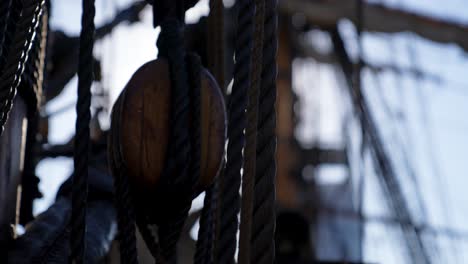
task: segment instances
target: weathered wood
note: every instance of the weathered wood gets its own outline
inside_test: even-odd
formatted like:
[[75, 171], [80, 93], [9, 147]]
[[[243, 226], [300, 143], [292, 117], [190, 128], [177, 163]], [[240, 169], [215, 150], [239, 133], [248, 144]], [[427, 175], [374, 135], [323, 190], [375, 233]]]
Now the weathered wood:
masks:
[[[436, 42], [445, 43], [457, 43], [463, 50], [468, 51], [468, 26], [452, 22], [445, 21], [405, 11], [387, 7], [383, 5], [365, 2], [363, 16], [363, 30], [367, 31], [391, 33], [408, 32], [412, 32], [422, 37]], [[332, 27], [336, 25], [339, 20], [346, 18], [356, 23], [356, 0], [349, 0], [345, 1], [341, 0], [279, 0], [280, 11], [288, 15], [299, 14], [304, 15], [308, 23], [324, 27]]]
[[0, 248], [4, 248], [5, 245], [14, 233], [11, 232], [15, 230], [12, 227], [16, 224], [18, 220], [20, 189], [21, 176], [23, 171], [24, 161], [24, 151], [26, 138], [27, 122], [26, 116], [27, 112], [27, 108], [24, 102], [20, 97], [16, 97], [13, 108], [3, 134], [0, 138]]
[[[120, 151], [122, 158], [125, 163], [131, 184], [140, 192], [135, 194], [147, 198], [149, 194], [153, 194], [157, 188], [166, 162], [170, 136], [170, 116], [171, 88], [168, 65], [166, 61], [161, 58], [147, 63], [137, 70], [119, 97], [113, 109], [111, 131], [111, 135], [120, 135], [120, 146], [110, 146], [110, 151]], [[212, 76], [205, 69], [202, 73], [201, 98], [201, 177], [199, 187], [200, 191], [209, 185], [217, 174], [221, 166], [226, 136], [226, 120], [223, 96]], [[119, 161], [115, 161], [117, 165]]]

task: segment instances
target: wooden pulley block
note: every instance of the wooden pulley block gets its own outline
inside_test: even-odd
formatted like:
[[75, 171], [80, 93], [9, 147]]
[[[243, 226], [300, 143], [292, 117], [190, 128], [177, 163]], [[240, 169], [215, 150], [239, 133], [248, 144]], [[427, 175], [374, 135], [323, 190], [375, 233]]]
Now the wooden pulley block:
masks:
[[[109, 149], [110, 164], [115, 167], [123, 163], [126, 168], [126, 174], [132, 187], [135, 198], [147, 199], [154, 196], [154, 192], [160, 187], [162, 173], [166, 163], [170, 143], [171, 115], [171, 85], [168, 62], [164, 59], [158, 59], [146, 63], [136, 71], [118, 98], [112, 110]], [[226, 135], [226, 114], [223, 96], [215, 80], [209, 72], [203, 69], [201, 73], [201, 167], [199, 183], [196, 189], [200, 192], [206, 189], [211, 183], [218, 173], [222, 164]]]

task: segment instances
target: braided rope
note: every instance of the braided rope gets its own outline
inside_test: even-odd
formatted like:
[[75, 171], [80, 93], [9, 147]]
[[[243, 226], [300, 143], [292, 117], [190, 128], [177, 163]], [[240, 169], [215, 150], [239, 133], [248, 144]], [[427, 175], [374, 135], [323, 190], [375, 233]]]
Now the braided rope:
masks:
[[236, 236], [238, 228], [238, 214], [240, 210], [240, 197], [239, 193], [241, 178], [241, 170], [243, 163], [243, 156], [242, 152], [245, 144], [245, 139], [244, 130], [246, 126], [247, 89], [250, 85], [250, 60], [252, 44], [254, 5], [253, 1], [249, 0], [241, 0], [237, 2], [238, 7], [237, 28], [235, 54], [234, 79], [232, 91], [229, 102], [228, 121], [228, 136], [227, 157], [224, 176], [220, 178], [219, 203], [219, 209], [220, 215], [217, 238], [218, 238], [215, 255], [216, 259], [215, 263], [223, 263], [230, 264], [234, 263], [234, 256], [236, 249]]
[[[207, 43], [206, 48], [206, 53], [209, 54], [208, 59], [208, 68], [215, 78], [220, 87], [224, 97], [226, 97], [225, 72], [225, 64], [224, 60], [225, 53], [224, 49], [225, 45], [224, 26], [224, 6], [222, 0], [210, 0], [209, 4], [210, 8], [210, 12], [207, 21], [208, 27], [206, 39]], [[220, 178], [224, 177], [224, 168], [219, 173], [211, 187], [206, 191], [204, 205], [200, 222], [199, 238], [203, 236], [201, 234], [203, 226], [202, 222], [204, 211], [211, 210], [211, 226], [211, 233], [212, 231], [211, 243], [208, 248], [210, 260], [206, 263], [212, 263], [216, 259], [215, 252], [216, 244], [218, 240], [219, 230], [218, 230], [221, 213], [219, 210], [219, 191]], [[205, 209], [206, 205], [210, 208]], [[207, 204], [207, 202], [211, 202], [211, 204]]]
[[239, 263], [245, 264], [250, 263], [251, 249], [250, 241], [252, 237], [252, 218], [254, 194], [254, 188], [256, 169], [256, 155], [258, 111], [258, 99], [261, 82], [262, 64], [263, 33], [265, 6], [265, 0], [255, 0], [255, 25], [254, 40], [250, 71], [252, 80], [248, 92], [247, 120], [246, 135], [246, 145], [244, 153], [244, 171], [242, 179], [242, 201], [241, 220], [240, 233], [239, 256]]
[[124, 174], [125, 168], [120, 168], [119, 170], [113, 173], [117, 177], [114, 177], [116, 204], [118, 218], [120, 245], [120, 262], [128, 264], [138, 264], [138, 257], [136, 245], [136, 241], [135, 214], [133, 208], [132, 198], [130, 192], [128, 178]]
[[277, 68], [276, 64], [277, 42], [277, 0], [266, 0], [265, 7], [263, 57], [262, 64], [262, 84], [260, 88], [258, 122], [257, 150], [257, 163], [254, 190], [255, 195], [254, 200], [251, 244], [251, 248], [255, 248], [251, 256], [251, 263], [262, 264], [271, 264], [274, 262], [275, 254], [274, 231], [275, 233], [275, 188], [276, 166], [276, 113], [275, 109], [276, 97], [276, 82]]
[[190, 159], [191, 145], [191, 141], [188, 134], [189, 122], [189, 109], [190, 105], [189, 86], [185, 58], [183, 35], [183, 23], [174, 18], [168, 18], [161, 25], [161, 32], [157, 43], [159, 50], [161, 56], [168, 59], [171, 77], [172, 88], [171, 107], [171, 144], [167, 161], [163, 176], [171, 187], [170, 189], [177, 189], [183, 196], [175, 196], [174, 193], [168, 193], [174, 202], [170, 209], [164, 222], [159, 224], [159, 235], [162, 252], [163, 257], [170, 263], [176, 262], [176, 246], [181, 233], [191, 205], [192, 199], [193, 175], [188, 174], [189, 166], [186, 164], [192, 164]]
[[95, 25], [94, 26], [95, 6], [94, 0], [83, 0], [83, 10], [81, 24], [82, 29], [80, 36], [79, 61], [78, 70], [78, 97], [76, 109], [77, 114], [76, 127], [74, 159], [74, 171], [73, 180], [72, 203], [71, 234], [71, 246], [72, 252], [71, 257], [78, 263], [85, 263], [85, 258], [86, 242], [85, 238], [86, 230], [86, 214], [88, 170], [88, 161], [90, 138], [90, 134], [89, 125], [91, 117], [90, 107], [91, 105], [91, 87], [93, 80], [93, 52]]
[[[25, 67], [34, 34], [33, 34], [39, 24], [39, 20], [45, 0], [41, 1], [31, 1], [24, 1], [22, 7], [22, 12], [16, 27], [14, 37], [11, 43], [11, 47], [8, 51], [8, 55], [6, 61], [5, 66], [2, 70], [0, 78], [0, 107], [1, 111], [0, 122], [0, 135], [3, 133], [5, 125], [12, 107], [13, 105], [13, 101], [16, 95], [18, 87], [21, 81], [21, 77]], [[12, 12], [16, 13], [17, 11]]]
[[[188, 63], [190, 75], [192, 91], [192, 113], [196, 113], [192, 115], [193, 147], [193, 151], [192, 162], [193, 166], [192, 171], [196, 179], [200, 179], [201, 143], [200, 144], [201, 134], [201, 62], [199, 57], [195, 55], [190, 55], [188, 58]], [[213, 262], [212, 256], [214, 232], [213, 227], [213, 197], [215, 185], [212, 185], [205, 193], [204, 204], [200, 218], [198, 237], [194, 259], [194, 264], [209, 264]], [[196, 186], [194, 182], [192, 186]]]
[[40, 99], [41, 101], [40, 95], [42, 94], [44, 78], [45, 71], [46, 57], [46, 53], [49, 24], [48, 25], [49, 17], [49, 9], [45, 7], [44, 15], [43, 13], [40, 30], [39, 28], [38, 32], [41, 38], [38, 38], [38, 55], [35, 61], [35, 68], [36, 70], [34, 74], [36, 82], [34, 85], [34, 89], [36, 93], [38, 106], [40, 105]]
[[[10, 10], [12, 6], [12, 0], [2, 0], [0, 3], [0, 56], [3, 56], [3, 47], [6, 35], [7, 34], [8, 22], [10, 15]], [[1, 65], [0, 68], [1, 70]]]
[[210, 0], [209, 6], [210, 8], [210, 13], [208, 17], [208, 21], [207, 52], [211, 56], [208, 56], [208, 68], [218, 82], [224, 94], [226, 93], [224, 79], [225, 70], [224, 63], [224, 57], [225, 53], [224, 48], [224, 6], [222, 0]]

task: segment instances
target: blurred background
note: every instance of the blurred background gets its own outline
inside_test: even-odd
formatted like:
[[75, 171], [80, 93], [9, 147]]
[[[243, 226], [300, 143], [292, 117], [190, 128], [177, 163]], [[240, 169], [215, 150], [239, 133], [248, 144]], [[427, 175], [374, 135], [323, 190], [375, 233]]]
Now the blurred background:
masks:
[[[278, 261], [286, 264], [293, 255], [312, 260], [375, 263], [468, 263], [468, 197], [465, 192], [468, 185], [468, 118], [468, 73], [468, 2], [464, 0], [362, 0], [279, 0], [279, 64], [277, 109], [278, 117], [278, 159], [277, 192], [278, 208], [277, 241]], [[135, 70], [143, 64], [157, 56], [156, 43], [159, 30], [153, 29], [151, 9], [146, 6], [135, 20], [115, 24], [110, 31], [98, 38], [95, 47], [95, 57], [99, 61], [102, 75], [93, 85], [93, 112], [96, 116], [94, 124], [104, 130], [109, 127], [109, 109]], [[41, 115], [49, 117], [48, 145], [66, 144], [74, 134], [77, 79], [75, 75], [56, 97], [47, 102]], [[50, 206], [61, 183], [70, 175], [73, 165], [71, 157], [43, 158], [35, 170], [40, 179], [39, 189], [44, 196], [34, 202], [34, 215], [40, 214]], [[81, 1], [52, 0], [50, 29], [68, 37], [77, 37], [80, 31]], [[135, 3], [130, 0], [97, 0], [96, 26], [102, 26], [114, 21], [121, 11]], [[225, 0], [227, 57], [231, 58], [236, 12], [234, 0]], [[185, 15], [188, 24], [196, 23], [210, 12], [208, 0], [202, 0]], [[191, 211], [199, 210], [203, 200], [200, 196]], [[191, 234], [196, 237], [196, 223]], [[232, 75], [227, 64], [227, 77]]]

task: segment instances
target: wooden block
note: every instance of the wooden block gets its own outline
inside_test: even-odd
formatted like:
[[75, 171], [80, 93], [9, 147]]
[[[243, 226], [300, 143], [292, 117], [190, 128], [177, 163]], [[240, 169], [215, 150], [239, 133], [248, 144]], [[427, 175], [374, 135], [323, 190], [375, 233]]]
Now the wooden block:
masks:
[[[136, 196], [152, 194], [157, 188], [166, 162], [170, 136], [171, 86], [168, 63], [163, 59], [159, 59], [148, 62], [138, 69], [120, 95], [113, 108], [110, 137], [118, 135], [120, 139], [118, 144], [110, 143], [110, 157], [116, 158], [115, 151], [119, 151], [122, 159], [121, 161], [113, 160], [110, 164], [116, 164], [123, 161], [127, 168], [127, 173], [133, 187], [138, 191]], [[222, 94], [214, 78], [204, 69], [201, 74], [202, 83], [201, 90], [201, 125], [202, 129], [201, 148], [201, 177], [199, 187], [200, 191], [206, 188], [218, 173], [220, 169], [222, 161], [226, 136], [226, 120], [225, 107]]]

